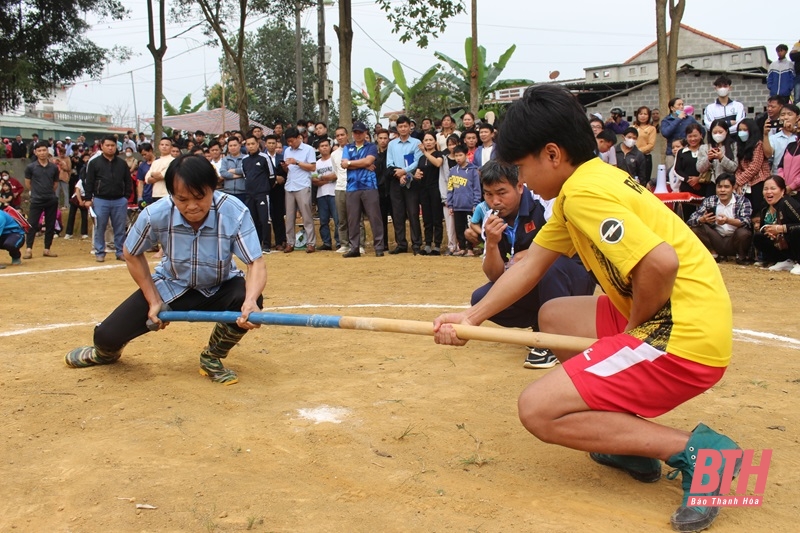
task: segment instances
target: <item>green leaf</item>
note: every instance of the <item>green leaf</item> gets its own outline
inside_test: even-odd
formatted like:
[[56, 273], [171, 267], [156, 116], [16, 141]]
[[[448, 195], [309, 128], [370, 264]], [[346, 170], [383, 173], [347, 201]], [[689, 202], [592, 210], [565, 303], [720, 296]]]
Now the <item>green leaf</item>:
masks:
[[392, 64], [392, 69], [394, 76], [394, 80], [399, 89], [405, 94], [408, 93], [408, 87], [405, 75], [399, 60], [395, 60]]
[[434, 52], [434, 56], [442, 61], [446, 62], [454, 71], [461, 75], [468, 73], [468, 68], [457, 61], [444, 54], [440, 52]]

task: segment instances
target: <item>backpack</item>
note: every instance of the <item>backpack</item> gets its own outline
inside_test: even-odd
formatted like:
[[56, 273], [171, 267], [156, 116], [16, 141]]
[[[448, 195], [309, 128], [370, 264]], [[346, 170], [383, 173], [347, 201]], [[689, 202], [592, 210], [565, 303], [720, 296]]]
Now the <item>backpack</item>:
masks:
[[22, 229], [26, 234], [30, 231], [31, 227], [29, 223], [21, 213], [11, 206], [4, 207], [4, 211], [8, 214], [20, 225]]

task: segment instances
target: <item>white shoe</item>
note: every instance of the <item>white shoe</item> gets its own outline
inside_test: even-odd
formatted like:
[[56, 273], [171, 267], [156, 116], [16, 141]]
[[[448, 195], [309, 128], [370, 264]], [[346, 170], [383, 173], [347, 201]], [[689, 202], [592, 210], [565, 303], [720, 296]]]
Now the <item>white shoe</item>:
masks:
[[362, 255], [366, 253], [364, 247], [362, 246], [358, 248], [360, 249], [359, 250]]
[[70, 240], [74, 237], [70, 234], [66, 234], [64, 237], [65, 240]]
[[83, 235], [81, 235], [81, 240], [87, 240], [89, 237], [89, 235], [85, 234]]
[[791, 271], [796, 265], [794, 261], [790, 260], [786, 260], [777, 263], [767, 269], [774, 272], [785, 271]]
[[350, 251], [350, 249], [349, 247], [341, 246], [336, 251], [336, 253], [346, 253]]
[[800, 264], [797, 264], [791, 269], [790, 274], [796, 275], [800, 275]]

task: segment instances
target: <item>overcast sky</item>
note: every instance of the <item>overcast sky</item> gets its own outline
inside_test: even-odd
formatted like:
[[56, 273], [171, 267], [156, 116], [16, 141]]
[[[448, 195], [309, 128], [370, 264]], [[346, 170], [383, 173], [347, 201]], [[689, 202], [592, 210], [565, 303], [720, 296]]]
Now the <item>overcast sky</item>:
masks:
[[[559, 71], [561, 80], [584, 76], [582, 68], [624, 61], [655, 40], [655, 0], [576, 0], [559, 2], [532, 0], [478, 0], [478, 40], [487, 50], [487, 59], [494, 62], [512, 43], [518, 46], [502, 77], [544, 81], [552, 71]], [[88, 35], [101, 46], [110, 47], [117, 44], [131, 47], [137, 55], [125, 63], [111, 62], [100, 81], [81, 79], [69, 93], [69, 109], [75, 111], [110, 113], [112, 109], [127, 109], [132, 122], [134, 115], [134, 89], [131, 82], [131, 70], [135, 87], [136, 109], [140, 117], [151, 117], [154, 109], [152, 59], [147, 49], [147, 27], [146, 4], [145, 0], [126, 0], [125, 4], [132, 13], [126, 21], [98, 23]], [[371, 0], [352, 0], [354, 38], [352, 77], [355, 90], [360, 88], [365, 66], [391, 77], [391, 62], [396, 58], [405, 64], [406, 76], [411, 80], [437, 62], [432, 52], [439, 51], [464, 63], [464, 40], [470, 33], [469, 15], [463, 15], [451, 20], [445, 32], [424, 50], [411, 43], [401, 44], [383, 14]], [[774, 47], [782, 42], [791, 47], [800, 35], [795, 16], [779, 16], [775, 8], [758, 9], [752, 0], [728, 0], [717, 2], [705, 0], [688, 0], [683, 23], [743, 47], [766, 45], [770, 59], [775, 59]], [[190, 92], [195, 103], [203, 100], [205, 88], [219, 82], [219, 48], [200, 46], [204, 38], [198, 28], [168, 42], [168, 50], [165, 57], [164, 94], [171, 103], [177, 104]], [[338, 5], [326, 8], [326, 37], [333, 54], [328, 76], [334, 81], [338, 95], [338, 49], [333, 26], [338, 20]], [[310, 9], [303, 13], [302, 24], [317, 38], [317, 10]], [[168, 23], [167, 36], [171, 37], [190, 27], [192, 23]], [[400, 97], [392, 97], [386, 108], [401, 108]], [[254, 31], [260, 22], [252, 17], [247, 28]]]

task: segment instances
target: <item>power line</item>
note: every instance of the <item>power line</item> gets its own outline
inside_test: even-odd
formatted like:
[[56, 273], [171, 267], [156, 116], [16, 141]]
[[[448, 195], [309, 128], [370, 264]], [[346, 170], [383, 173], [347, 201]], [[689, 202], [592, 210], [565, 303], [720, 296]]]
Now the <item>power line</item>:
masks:
[[389, 56], [396, 60], [402, 65], [416, 73], [423, 75], [423, 73], [417, 70], [401, 61], [396, 57], [388, 51], [366, 32], [362, 26], [353, 18], [351, 18], [352, 22], [376, 45]]

